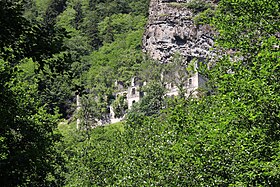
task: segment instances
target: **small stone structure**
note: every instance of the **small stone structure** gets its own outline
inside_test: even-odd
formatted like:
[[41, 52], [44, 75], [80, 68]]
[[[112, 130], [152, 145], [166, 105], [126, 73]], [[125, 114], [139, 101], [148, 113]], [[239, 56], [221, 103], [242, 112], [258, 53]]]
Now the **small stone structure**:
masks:
[[[140, 100], [144, 95], [145, 94], [141, 91], [141, 87], [145, 85], [145, 82], [144, 82], [140, 79], [138, 77], [134, 77], [131, 79], [131, 83], [130, 86], [126, 89], [125, 90], [123, 86], [120, 86], [124, 84], [123, 83], [119, 81], [116, 81], [115, 87], [117, 88], [118, 92], [116, 92], [116, 97], [119, 95], [121, 95], [125, 97], [127, 101], [128, 106], [128, 110], [130, 110], [131, 109], [133, 104], [140, 101]], [[110, 106], [110, 119], [111, 123], [115, 123], [120, 121], [122, 120], [124, 116], [120, 118], [116, 118], [115, 115], [114, 111], [112, 106]]]
[[145, 84], [137, 77], [133, 77], [131, 81], [131, 85], [128, 87], [127, 94], [128, 109], [132, 109], [131, 108], [133, 104], [134, 103], [139, 101], [144, 95], [144, 93], [140, 91], [140, 88]]
[[[191, 96], [189, 95], [196, 96], [197, 94], [197, 89], [200, 88], [204, 88], [207, 81], [205, 78], [198, 73], [195, 73], [195, 74], [190, 77], [189, 77], [184, 86], [185, 94], [186, 97]], [[175, 83], [169, 83], [167, 84], [166, 85], [166, 90], [167, 88], [166, 96], [171, 97], [180, 95], [179, 94], [179, 89], [173, 84]]]
[[79, 117], [79, 112], [81, 109], [82, 105], [81, 104], [79, 92], [76, 92], [76, 103], [77, 109], [76, 109], [78, 116], [76, 122], [76, 127], [78, 130], [81, 123], [81, 121]]

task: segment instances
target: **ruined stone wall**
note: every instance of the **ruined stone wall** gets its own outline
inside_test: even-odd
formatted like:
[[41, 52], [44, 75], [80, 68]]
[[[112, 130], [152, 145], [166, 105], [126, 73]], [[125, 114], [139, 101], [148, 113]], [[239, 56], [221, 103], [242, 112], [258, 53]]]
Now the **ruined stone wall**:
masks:
[[175, 52], [180, 52], [188, 61], [195, 57], [204, 59], [208, 58], [212, 58], [214, 54], [211, 49], [214, 45], [213, 38], [214, 34], [210, 27], [206, 25], [202, 26], [196, 26], [193, 19], [196, 14], [195, 14], [194, 10], [187, 8], [183, 5], [191, 0], [151, 0], [150, 4], [149, 15], [149, 19], [143, 39], [143, 51], [150, 55], [154, 59], [158, 60], [162, 63], [167, 63]]

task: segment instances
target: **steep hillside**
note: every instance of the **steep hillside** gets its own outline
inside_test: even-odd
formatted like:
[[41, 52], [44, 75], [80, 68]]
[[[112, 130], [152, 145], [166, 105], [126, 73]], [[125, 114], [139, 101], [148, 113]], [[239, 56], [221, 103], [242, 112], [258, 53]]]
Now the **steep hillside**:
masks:
[[[194, 186], [251, 186], [280, 187], [280, 53], [279, 49], [280, 43], [280, 0], [222, 0], [218, 1], [190, 0], [150, 1], [149, 19], [147, 16], [147, 0], [29, 0], [24, 1], [2, 0], [0, 6], [0, 62], [0, 182], [3, 187], [18, 186], [173, 186], [177, 187]], [[84, 117], [78, 130], [74, 121], [61, 121], [61, 113], [66, 118], [75, 93], [82, 97], [81, 110], [77, 112], [78, 117]], [[108, 120], [110, 106], [116, 109], [119, 117], [126, 112], [127, 106], [131, 107], [124, 120], [117, 124], [92, 128], [97, 121]], [[197, 91], [197, 83], [203, 83], [200, 74], [207, 78], [207, 85]], [[209, 68], [206, 63], [197, 63], [200, 59], [206, 62], [214, 56], [216, 63]], [[166, 92], [174, 87], [181, 88], [177, 94]], [[129, 92], [132, 96], [129, 105], [125, 102]], [[212, 47], [222, 52], [216, 58]], [[155, 60], [143, 55], [142, 49]], [[139, 103], [134, 96], [143, 96]], [[140, 44], [144, 32], [143, 45]], [[215, 34], [215, 46], [212, 42]], [[129, 89], [124, 91], [129, 84]]]
[[[198, 97], [177, 97], [166, 99], [160, 83], [162, 78], [161, 69], [154, 71], [153, 67], [160, 67], [159, 63], [152, 67], [146, 66], [147, 77], [156, 74], [160, 74], [146, 90], [147, 94], [140, 104], [136, 103], [128, 115], [125, 123], [114, 129], [99, 127], [87, 133], [87, 139], [78, 138], [65, 148], [65, 155], [69, 160], [66, 185], [72, 186], [200, 186], [280, 186], [279, 150], [280, 124], [279, 110], [280, 106], [279, 65], [279, 12], [274, 10], [280, 6], [278, 0], [221, 0], [213, 13], [208, 15], [210, 22], [219, 35], [215, 36], [215, 45], [226, 51], [235, 51], [229, 55], [224, 54], [210, 70], [202, 66], [199, 71], [207, 76], [211, 91], [208, 95], [204, 92]], [[202, 58], [210, 58], [214, 55], [210, 49], [213, 45], [213, 32], [206, 26], [193, 24], [201, 21], [197, 13], [212, 6], [202, 1], [176, 1], [151, 1], [149, 19], [143, 41], [143, 49], [162, 64], [173, 66], [177, 63], [167, 63], [177, 50], [190, 61], [192, 57]], [[179, 58], [180, 63], [185, 59]], [[208, 18], [204, 11], [204, 18]]]

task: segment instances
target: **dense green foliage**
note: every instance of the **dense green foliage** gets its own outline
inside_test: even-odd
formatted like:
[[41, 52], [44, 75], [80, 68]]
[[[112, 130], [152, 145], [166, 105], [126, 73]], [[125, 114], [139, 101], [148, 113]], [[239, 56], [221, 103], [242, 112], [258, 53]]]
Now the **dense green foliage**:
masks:
[[[68, 49], [66, 51], [56, 56], [52, 59], [56, 61], [61, 61], [61, 57], [67, 60], [67, 64], [58, 68], [67, 70], [68, 74], [59, 75], [55, 74], [48, 77], [45, 76], [41, 77], [42, 81], [40, 85], [44, 88], [41, 94], [45, 103], [49, 103], [49, 107], [53, 112], [54, 106], [59, 106], [59, 110], [63, 117], [69, 118], [73, 111], [71, 104], [73, 101], [74, 93], [77, 89], [80, 93], [86, 89], [88, 89], [90, 94], [99, 95], [112, 95], [113, 83], [118, 78], [122, 81], [127, 81], [135, 72], [142, 60], [141, 43], [141, 37], [143, 33], [146, 20], [148, 4], [148, 0], [141, 0], [136, 2], [132, 0], [116, 0], [112, 1], [106, 0], [102, 1], [82, 0], [51, 0], [47, 1], [43, 0], [29, 0], [25, 5], [25, 17], [34, 22], [40, 22], [46, 29], [47, 34], [55, 31], [50, 27], [54, 25], [57, 30], [65, 30], [69, 35], [55, 45], [60, 46]], [[107, 106], [111, 101], [107, 100], [102, 105]], [[105, 100], [98, 96], [98, 100]]]
[[1, 16], [0, 21], [1, 25], [0, 42], [1, 106], [0, 113], [1, 131], [0, 138], [1, 144], [0, 148], [1, 168], [1, 184], [5, 186], [31, 186], [62, 185], [61, 174], [64, 166], [59, 154], [54, 147], [60, 136], [54, 132], [57, 123], [61, 115], [68, 118], [73, 114], [73, 104], [74, 92], [84, 94], [85, 88], [89, 90], [83, 99], [86, 104], [88, 99], [87, 110], [82, 112], [89, 118], [106, 120], [106, 114], [112, 95], [114, 81], [118, 77], [123, 81], [127, 81], [135, 72], [142, 60], [141, 43], [141, 38], [146, 20], [148, 4], [146, 0], [136, 1], [129, 0], [123, 1], [117, 0], [113, 1], [69, 0], [30, 0], [17, 2], [8, 0], [0, 1]]
[[[87, 134], [87, 132], [83, 131], [77, 131], [75, 128], [75, 124], [69, 125], [60, 125], [60, 130], [65, 137], [63, 144], [60, 145], [63, 152], [67, 156], [66, 158], [68, 163], [66, 173], [66, 186], [105, 186], [107, 179], [111, 184], [114, 178], [110, 176], [110, 171], [115, 171], [114, 168], [115, 163], [112, 162], [116, 155], [114, 152], [118, 150], [114, 147], [117, 139], [117, 136], [124, 131], [123, 124], [119, 123], [108, 126], [103, 127], [99, 127], [93, 130], [91, 134]], [[95, 168], [93, 172], [92, 168]], [[108, 157], [105, 159], [106, 155]], [[103, 155], [102, 157], [99, 155]]]
[[[200, 98], [181, 99], [177, 98], [161, 102], [159, 86], [151, 85], [150, 93], [131, 110], [122, 130], [109, 135], [104, 131], [104, 127], [96, 128], [91, 133], [92, 137], [98, 135], [102, 140], [89, 139], [85, 142], [87, 150], [82, 172], [79, 169], [79, 177], [68, 178], [68, 186], [78, 186], [82, 185], [95, 186], [280, 186], [279, 149], [280, 120], [279, 59], [279, 12], [275, 11], [279, 6], [279, 1], [253, 0], [223, 0], [211, 15], [211, 25], [220, 33], [217, 39], [217, 47], [221, 53], [220, 59], [208, 70], [202, 67], [198, 71], [208, 78], [211, 95], [201, 94]], [[87, 176], [80, 180], [82, 175]], [[78, 150], [75, 154], [80, 155]]]
[[[0, 23], [1, 27], [0, 38], [0, 74], [1, 78], [0, 85], [0, 138], [1, 142], [0, 163], [0, 177], [1, 185], [6, 186], [29, 186], [52, 185], [58, 185], [61, 181], [60, 175], [56, 172], [62, 160], [54, 147], [60, 136], [59, 134], [54, 132], [58, 121], [59, 115], [55, 109], [51, 114], [39, 94], [43, 91], [40, 87], [40, 83], [45, 82], [39, 78], [44, 75], [48, 76], [52, 73], [60, 74], [62, 71], [58, 68], [65, 63], [62, 62], [58, 63], [52, 58], [63, 49], [60, 44], [65, 34], [53, 27], [48, 27], [53, 30], [52, 34], [45, 32], [45, 26], [38, 23], [33, 24], [23, 16], [23, 8], [21, 3], [7, 0], [0, 2], [0, 10], [1, 14]], [[33, 68], [33, 73], [30, 70], [29, 66]], [[44, 70], [52, 69], [49, 73]], [[34, 74], [35, 70], [38, 74]]]
[[[194, 71], [194, 66], [181, 70], [183, 59], [178, 55], [171, 66], [159, 65], [143, 57], [141, 50], [141, 38], [146, 24], [148, 0], [118, 0], [27, 0], [24, 4], [9, 0], [0, 1], [0, 77], [0, 181], [2, 186], [280, 186], [280, 144], [280, 93], [279, 10], [279, 0], [221, 0], [217, 7], [210, 6], [192, 1], [186, 6], [195, 11], [198, 24], [209, 23], [219, 34], [216, 39], [219, 59], [208, 69], [202, 66], [196, 71], [208, 78], [208, 95], [201, 91], [200, 97], [184, 97], [183, 86]], [[136, 76], [149, 83], [142, 90], [145, 94], [142, 100], [129, 111], [124, 122], [91, 129], [100, 120], [105, 122], [108, 118], [108, 108], [111, 103], [117, 115], [122, 117], [128, 108], [123, 96], [114, 97], [114, 83], [117, 79], [127, 86], [131, 77]], [[83, 105], [79, 112], [83, 117], [78, 131], [75, 124], [59, 123], [59, 131], [63, 136], [63, 142], [56, 128], [61, 114], [66, 117], [72, 114], [71, 106], [75, 92], [81, 94]], [[182, 88], [180, 98], [164, 98], [166, 80], [162, 80], [162, 72], [168, 76], [168, 72], [177, 72], [180, 76], [176, 78], [169, 77], [169, 81]]]

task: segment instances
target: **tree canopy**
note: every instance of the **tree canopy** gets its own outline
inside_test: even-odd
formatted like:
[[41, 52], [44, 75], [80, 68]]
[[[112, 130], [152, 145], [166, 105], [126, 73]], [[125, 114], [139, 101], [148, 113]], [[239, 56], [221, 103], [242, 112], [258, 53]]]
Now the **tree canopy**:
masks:
[[[19, 1], [5, 0], [0, 2], [0, 173], [0, 181], [2, 186], [280, 186], [280, 149], [279, 145], [280, 129], [280, 99], [279, 78], [280, 67], [279, 0], [219, 0], [217, 5], [210, 8], [193, 1], [187, 7], [195, 10], [197, 24], [208, 24], [217, 32], [215, 49], [217, 53], [217, 59], [199, 67], [196, 71], [208, 79], [207, 90], [202, 90], [200, 96], [184, 98], [184, 89], [180, 97], [166, 98], [164, 86], [161, 76], [166, 67], [144, 57], [141, 50], [141, 39], [147, 19], [148, 0], [116, 0], [71, 0], [47, 1], [39, 0]], [[123, 122], [92, 129], [88, 121], [106, 120], [108, 116], [108, 108], [111, 103], [118, 116], [122, 116], [128, 111], [124, 96], [114, 96], [114, 81], [121, 81], [127, 86], [131, 77], [136, 76], [149, 83], [143, 90], [146, 94], [140, 102], [134, 105]], [[81, 112], [84, 116], [86, 125], [77, 130], [71, 118], [75, 92], [80, 94], [84, 103]], [[185, 83], [193, 69], [182, 69], [180, 80], [174, 80], [181, 85]], [[176, 56], [174, 66], [168, 66], [168, 71], [176, 71], [182, 64], [183, 58]], [[62, 117], [70, 119], [70, 124], [59, 123]]]
[[[52, 71], [61, 72], [57, 68], [61, 64], [56, 64], [52, 59], [54, 55], [62, 50], [61, 43], [64, 33], [56, 32], [54, 27], [52, 35], [44, 30], [44, 26], [39, 24], [34, 25], [23, 16], [23, 6], [20, 2], [8, 1], [1, 1], [0, 11], [2, 15], [0, 19], [1, 28], [0, 41], [1, 39], [0, 58], [0, 73], [1, 77], [0, 86], [0, 121], [1, 127], [0, 133], [1, 145], [0, 176], [1, 184], [5, 186], [55, 185], [60, 183], [62, 178], [56, 171], [58, 165], [61, 161], [54, 146], [56, 142], [60, 139], [60, 134], [53, 132], [57, 125], [59, 114], [54, 111], [51, 115], [38, 94], [40, 91], [40, 85], [39, 74], [42, 74], [47, 67], [55, 69]], [[38, 71], [38, 76], [32, 73], [28, 74], [29, 69], [24, 69], [23, 63], [33, 63], [33, 72]], [[28, 75], [32, 76], [27, 79]]]

